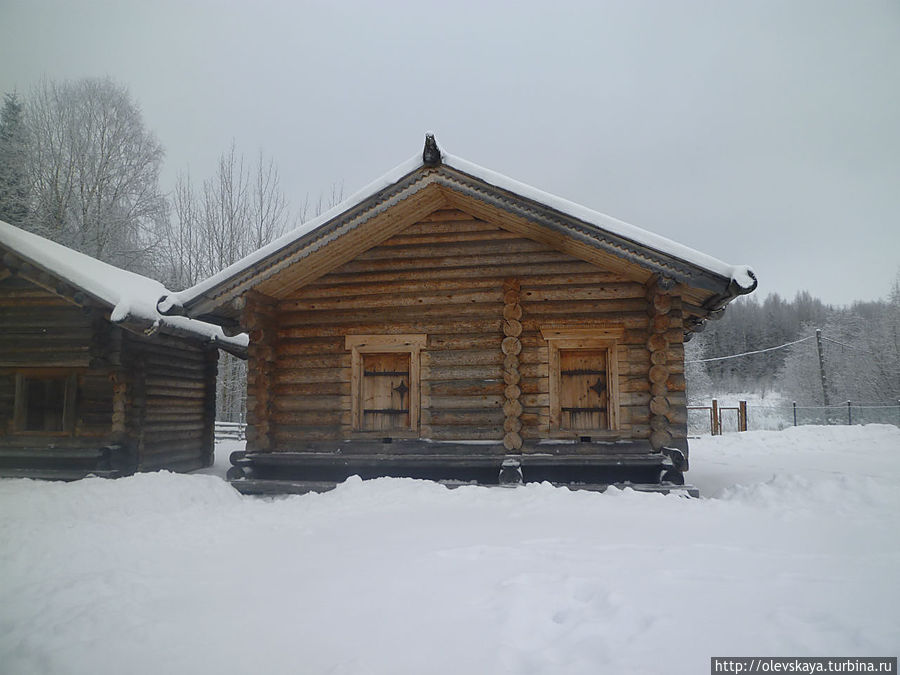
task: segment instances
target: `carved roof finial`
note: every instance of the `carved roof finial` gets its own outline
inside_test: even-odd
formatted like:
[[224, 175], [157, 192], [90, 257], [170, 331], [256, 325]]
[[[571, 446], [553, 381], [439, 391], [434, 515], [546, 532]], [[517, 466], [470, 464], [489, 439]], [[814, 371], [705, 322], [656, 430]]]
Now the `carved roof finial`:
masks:
[[424, 165], [433, 167], [441, 165], [442, 161], [441, 153], [434, 136], [432, 133], [426, 133], [424, 150], [423, 151], [423, 161]]

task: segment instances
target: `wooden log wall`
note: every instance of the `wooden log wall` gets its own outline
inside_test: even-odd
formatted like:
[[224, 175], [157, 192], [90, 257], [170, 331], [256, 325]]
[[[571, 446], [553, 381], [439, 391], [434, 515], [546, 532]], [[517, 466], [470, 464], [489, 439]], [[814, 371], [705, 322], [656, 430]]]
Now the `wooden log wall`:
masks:
[[674, 285], [660, 279], [649, 285], [647, 291], [649, 322], [650, 327], [647, 348], [650, 354], [650, 367], [648, 373], [650, 388], [649, 410], [650, 414], [650, 443], [653, 450], [660, 450], [664, 447], [686, 447], [686, 427], [687, 415], [683, 365], [684, 360], [681, 300], [669, 292]]
[[520, 337], [522, 333], [520, 295], [521, 285], [518, 279], [512, 277], [504, 282], [503, 331], [504, 337], [501, 343], [501, 350], [504, 356], [503, 375], [505, 384], [503, 409], [505, 417], [504, 426], [505, 433], [503, 441], [504, 448], [509, 451], [519, 451], [524, 443], [520, 432], [522, 428], [521, 416], [523, 409], [519, 399], [521, 395], [519, 361], [518, 357], [522, 350]]
[[94, 339], [94, 316], [90, 309], [86, 310], [20, 277], [12, 276], [0, 282], [0, 368], [33, 367], [39, 364], [44, 368], [59, 367], [84, 368], [90, 367], [92, 343]]
[[[122, 332], [106, 321], [103, 310], [86, 302], [81, 307], [45, 287], [53, 287], [52, 279], [44, 279], [43, 285], [18, 275], [10, 275], [0, 280], [0, 445], [11, 447], [42, 447], [48, 445], [78, 448], [104, 445], [117, 441], [113, 428], [113, 381], [116, 376], [118, 353], [117, 338]], [[73, 428], [64, 434], [13, 434], [16, 373], [63, 377], [74, 373], [76, 390], [73, 397], [75, 408]]]
[[[344, 346], [344, 336], [374, 334], [426, 334], [427, 344], [421, 354], [421, 437], [439, 440], [502, 440], [514, 432], [525, 441], [547, 437], [549, 428], [548, 346], [539, 333], [542, 326], [622, 327], [625, 334], [618, 347], [620, 407], [619, 428], [625, 438], [651, 438], [650, 400], [651, 328], [646, 286], [454, 209], [440, 210], [263, 311], [244, 312], [252, 333], [248, 408], [255, 449], [296, 450], [305, 441], [351, 438], [350, 353]], [[668, 341], [669, 378], [684, 377], [680, 365], [680, 321], [671, 320], [659, 333]], [[512, 355], [516, 357], [517, 382], [514, 373]]]
[[126, 339], [131, 382], [130, 400], [126, 404], [133, 434], [138, 440], [138, 470], [156, 470], [160, 469], [187, 470], [209, 465], [212, 459], [215, 400], [215, 352], [211, 357], [203, 347], [187, 341], [162, 335], [143, 338], [128, 334]]
[[[272, 448], [271, 435], [272, 427], [276, 420], [272, 419], [273, 401], [279, 400], [278, 381], [275, 376], [275, 353], [274, 344], [277, 338], [274, 302], [264, 296], [251, 292], [244, 295], [243, 324], [250, 334], [248, 357], [252, 366], [248, 369], [247, 386], [247, 451], [266, 451]], [[299, 396], [305, 396], [304, 383], [298, 380], [295, 394]], [[343, 338], [335, 338], [335, 342], [343, 348]], [[295, 373], [295, 378], [303, 379], [303, 373]], [[327, 383], [321, 383], [323, 391], [327, 391]], [[346, 378], [346, 386], [349, 390], [349, 372]], [[285, 353], [290, 358], [290, 352]]]

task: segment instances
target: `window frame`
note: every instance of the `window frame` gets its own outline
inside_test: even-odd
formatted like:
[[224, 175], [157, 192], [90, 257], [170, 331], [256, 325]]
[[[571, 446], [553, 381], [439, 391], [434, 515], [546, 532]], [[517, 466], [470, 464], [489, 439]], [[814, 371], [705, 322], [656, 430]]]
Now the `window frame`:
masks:
[[[385, 436], [398, 437], [417, 437], [420, 429], [420, 353], [425, 347], [427, 336], [423, 334], [402, 334], [398, 335], [345, 335], [345, 348], [351, 351], [351, 424], [354, 435], [360, 437], [364, 436], [377, 437]], [[363, 429], [363, 353], [408, 353], [410, 361], [409, 372], [409, 427], [388, 432]]]
[[[540, 333], [548, 345], [549, 406], [550, 410], [549, 427], [550, 432], [566, 436], [599, 435], [609, 434], [616, 435], [620, 434], [619, 419], [620, 399], [619, 395], [618, 350], [619, 342], [624, 338], [624, 329], [619, 327], [605, 328], [570, 328], [542, 327]], [[607, 350], [607, 386], [608, 398], [607, 409], [608, 429], [570, 429], [562, 427], [561, 402], [561, 378], [560, 351]]]
[[[44, 436], [70, 436], [74, 434], [75, 430], [77, 379], [79, 374], [68, 369], [29, 369], [15, 371], [15, 388], [12, 431], [19, 435]], [[62, 430], [48, 430], [26, 429], [27, 413], [27, 403], [26, 398], [27, 380], [64, 380], [64, 387], [62, 417]]]

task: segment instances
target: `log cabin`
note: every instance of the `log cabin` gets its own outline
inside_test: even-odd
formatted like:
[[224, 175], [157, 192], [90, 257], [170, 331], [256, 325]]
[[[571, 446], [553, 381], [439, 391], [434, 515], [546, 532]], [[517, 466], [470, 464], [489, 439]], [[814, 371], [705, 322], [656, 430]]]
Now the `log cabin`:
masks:
[[672, 241], [540, 191], [441, 151], [430, 134], [422, 152], [329, 211], [197, 286], [164, 299], [163, 309], [250, 333], [246, 451], [233, 454], [230, 478], [242, 492], [325, 490], [348, 476], [403, 476], [490, 484], [541, 481], [588, 486], [627, 481], [646, 485], [681, 484], [688, 462], [683, 342], [736, 297], [754, 290], [757, 278], [749, 267], [729, 265]]
[[211, 465], [214, 451], [215, 383], [218, 348], [246, 357], [246, 336], [226, 337], [220, 328], [181, 317], [162, 317], [155, 306], [168, 291], [158, 282], [117, 268], [0, 221], [0, 475], [56, 479], [78, 479], [90, 473], [109, 477], [162, 469], [185, 471]]

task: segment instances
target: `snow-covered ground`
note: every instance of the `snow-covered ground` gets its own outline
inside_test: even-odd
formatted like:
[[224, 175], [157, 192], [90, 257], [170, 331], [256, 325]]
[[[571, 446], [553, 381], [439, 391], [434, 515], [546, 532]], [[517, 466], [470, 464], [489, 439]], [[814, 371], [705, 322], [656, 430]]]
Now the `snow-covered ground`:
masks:
[[419, 480], [350, 480], [331, 493], [272, 499], [241, 496], [215, 475], [144, 474], [121, 480], [89, 479], [70, 484], [0, 480], [0, 672], [11, 673], [704, 673], [712, 655], [896, 655], [900, 649], [900, 430], [891, 426], [790, 428], [782, 432], [752, 432], [693, 441], [691, 481], [705, 493], [701, 500], [615, 490], [602, 495], [536, 485], [515, 489], [465, 487], [453, 490]]

